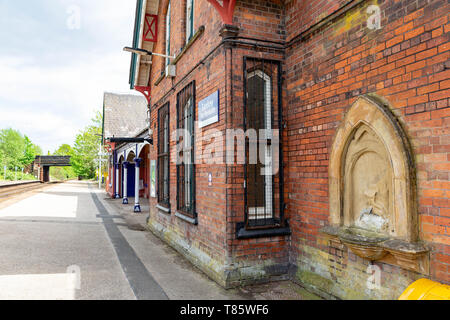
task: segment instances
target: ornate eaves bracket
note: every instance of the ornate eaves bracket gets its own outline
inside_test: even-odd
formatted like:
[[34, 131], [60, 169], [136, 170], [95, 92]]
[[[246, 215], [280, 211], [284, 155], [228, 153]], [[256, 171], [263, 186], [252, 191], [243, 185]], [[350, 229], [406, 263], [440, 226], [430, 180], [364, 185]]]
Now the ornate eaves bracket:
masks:
[[143, 94], [147, 100], [148, 104], [149, 105], [150, 105], [151, 93], [151, 89], [150, 87], [140, 86], [135, 86], [134, 89], [139, 92]]
[[228, 25], [232, 25], [233, 23], [234, 10], [236, 5], [236, 0], [222, 0], [222, 5], [216, 0], [206, 0], [210, 3], [211, 3], [218, 12], [222, 18], [223, 22]]

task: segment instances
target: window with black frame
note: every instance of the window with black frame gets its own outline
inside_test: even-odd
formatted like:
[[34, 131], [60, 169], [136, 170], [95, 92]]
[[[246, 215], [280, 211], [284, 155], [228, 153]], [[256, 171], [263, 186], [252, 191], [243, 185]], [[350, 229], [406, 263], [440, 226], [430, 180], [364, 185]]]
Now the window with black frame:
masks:
[[192, 82], [177, 94], [177, 119], [178, 139], [178, 143], [181, 147], [177, 152], [177, 211], [191, 218], [196, 219], [195, 204], [195, 176], [194, 153], [194, 125], [195, 117], [194, 113], [195, 107], [195, 82]]
[[249, 229], [270, 228], [284, 226], [283, 215], [284, 210], [282, 178], [281, 135], [281, 85], [280, 62], [253, 58], [244, 58], [245, 102], [245, 126], [247, 131], [246, 142], [245, 183], [245, 227]]
[[170, 161], [169, 157], [170, 151], [170, 142], [169, 137], [170, 131], [169, 126], [170, 122], [169, 113], [169, 102], [159, 109], [158, 114], [158, 203], [166, 208], [170, 208], [170, 193], [169, 189], [170, 183], [170, 176], [169, 172], [170, 166]]

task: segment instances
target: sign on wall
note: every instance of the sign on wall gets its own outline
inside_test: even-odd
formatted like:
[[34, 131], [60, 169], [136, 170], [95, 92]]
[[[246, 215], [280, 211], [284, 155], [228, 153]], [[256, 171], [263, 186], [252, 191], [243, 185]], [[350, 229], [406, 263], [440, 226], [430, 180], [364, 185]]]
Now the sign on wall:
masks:
[[156, 196], [156, 160], [151, 160], [150, 163], [150, 196], [153, 198], [157, 197]]
[[146, 14], [145, 16], [143, 40], [149, 42], [157, 42], [158, 26], [158, 15]]
[[199, 128], [202, 128], [219, 121], [219, 90], [216, 92], [199, 102], [198, 109]]

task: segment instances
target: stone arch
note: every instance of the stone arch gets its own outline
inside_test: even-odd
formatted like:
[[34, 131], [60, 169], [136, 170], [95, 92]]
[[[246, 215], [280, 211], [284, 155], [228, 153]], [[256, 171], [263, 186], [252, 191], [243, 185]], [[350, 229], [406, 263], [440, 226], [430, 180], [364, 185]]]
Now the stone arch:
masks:
[[125, 161], [132, 163], [133, 163], [135, 158], [136, 158], [136, 155], [134, 151], [130, 150], [129, 151], [128, 153], [127, 151], [127, 160]]
[[147, 145], [149, 148], [150, 144], [147, 142], [143, 143], [140, 143], [138, 146], [138, 154], [140, 158], [142, 158], [141, 155], [141, 154], [145, 147], [146, 149]]
[[[130, 158], [130, 154], [133, 153], [134, 155], [135, 151], [134, 152], [135, 148], [130, 147], [132, 148], [127, 148], [124, 153], [125, 154], [125, 158], [126, 158], [129, 163], [130, 161], [131, 160], [128, 160]], [[134, 161], [134, 157], [133, 159], [131, 161]]]
[[[415, 169], [412, 150], [404, 130], [387, 105], [377, 97], [371, 96], [361, 96], [349, 109], [336, 133], [332, 146], [329, 164], [329, 191], [330, 221], [331, 225], [339, 227], [349, 224], [348, 202], [351, 197], [347, 192], [349, 180], [345, 178], [349, 168], [346, 164], [349, 149], [359, 131], [363, 130], [371, 135], [373, 144], [378, 139], [378, 149], [368, 146], [367, 150], [386, 150], [386, 164], [391, 172], [388, 184], [391, 194], [389, 198], [389, 218], [390, 224], [388, 232], [391, 237], [400, 239], [410, 242], [416, 241], [418, 237]], [[364, 153], [364, 148], [361, 148], [359, 156]]]
[[146, 198], [149, 199], [150, 197], [150, 144], [146, 143], [144, 144], [140, 144], [139, 149], [139, 154], [138, 158], [142, 159], [142, 161], [140, 167], [140, 178], [143, 182], [143, 190], [141, 190], [141, 196]]

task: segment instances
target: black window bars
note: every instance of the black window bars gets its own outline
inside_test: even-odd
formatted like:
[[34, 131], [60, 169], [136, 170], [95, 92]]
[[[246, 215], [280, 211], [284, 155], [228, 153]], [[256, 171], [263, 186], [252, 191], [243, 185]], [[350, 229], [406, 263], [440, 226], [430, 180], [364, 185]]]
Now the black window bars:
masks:
[[184, 129], [184, 133], [181, 138], [180, 134], [177, 138], [177, 143], [182, 145], [181, 151], [177, 151], [177, 211], [182, 214], [187, 216], [193, 219], [197, 218], [195, 207], [195, 172], [194, 155], [195, 132], [194, 128], [195, 122], [195, 81], [193, 81], [178, 93], [177, 98], [177, 130]]
[[170, 130], [169, 123], [170, 125], [169, 110], [169, 103], [167, 103], [158, 110], [158, 204], [170, 209], [170, 139]]
[[[244, 57], [244, 126], [246, 133], [246, 156], [244, 173], [245, 183], [245, 229], [259, 229], [279, 227], [285, 227], [284, 215], [282, 147], [281, 141], [282, 137], [281, 90], [282, 77], [281, 72], [281, 63], [277, 61], [256, 58]], [[256, 149], [249, 147], [257, 145], [257, 155], [249, 154]], [[248, 133], [252, 130], [255, 134]]]

